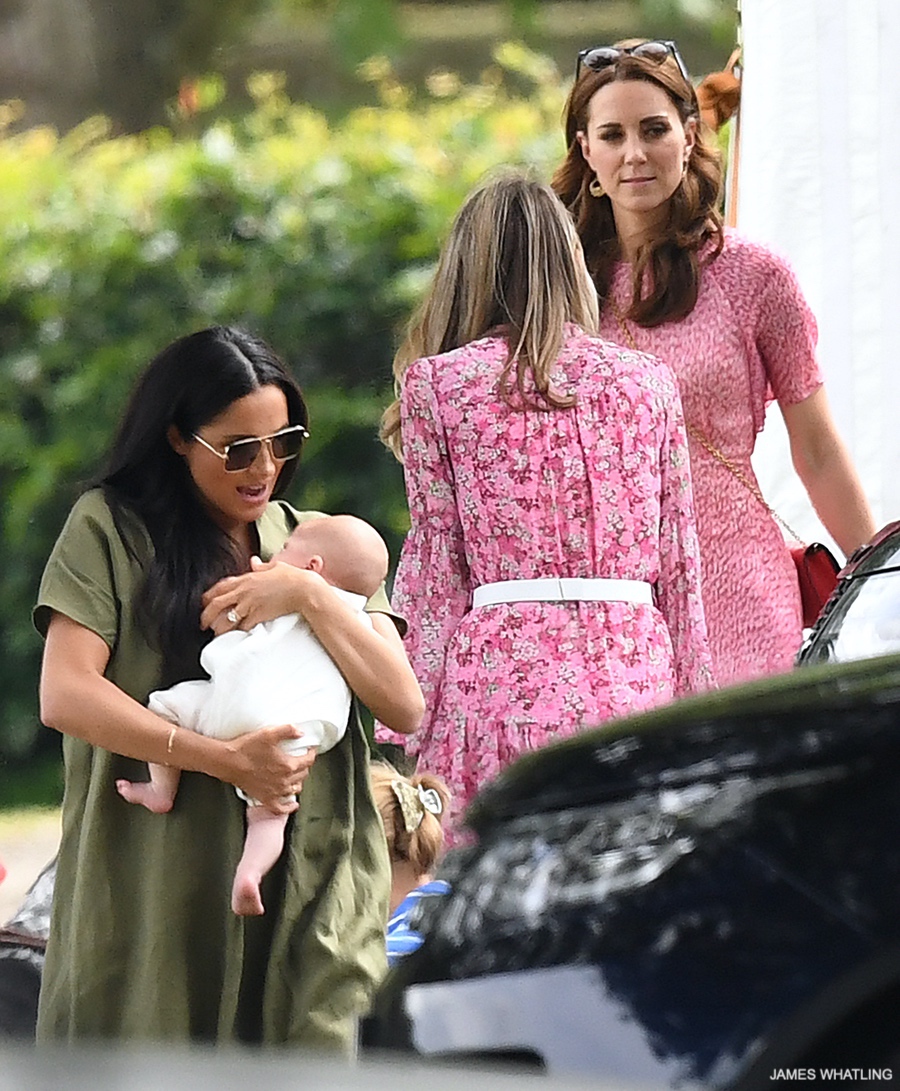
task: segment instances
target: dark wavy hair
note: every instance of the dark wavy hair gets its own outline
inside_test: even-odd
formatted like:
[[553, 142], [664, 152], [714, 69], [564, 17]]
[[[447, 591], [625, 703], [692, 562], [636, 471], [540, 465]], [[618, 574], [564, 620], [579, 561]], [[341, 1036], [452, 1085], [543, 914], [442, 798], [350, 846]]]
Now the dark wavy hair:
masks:
[[[684, 178], [670, 200], [669, 217], [660, 232], [641, 248], [633, 269], [633, 303], [627, 317], [646, 328], [683, 318], [692, 311], [697, 299], [701, 264], [700, 252], [713, 243], [703, 260], [711, 260], [722, 250], [723, 234], [720, 200], [722, 185], [721, 157], [707, 127], [701, 121], [695, 91], [670, 56], [663, 63], [624, 53], [615, 63], [597, 71], [583, 68], [570, 93], [564, 113], [567, 154], [550, 183], [573, 217], [589, 269], [602, 302], [607, 298], [614, 265], [621, 256], [610, 199], [605, 195], [597, 199], [588, 192], [594, 174], [584, 157], [576, 135], [587, 130], [590, 101], [597, 91], [615, 81], [641, 80], [658, 86], [672, 102], [683, 124], [696, 121], [696, 139]], [[617, 43], [621, 46], [635, 45], [637, 40]]]
[[[163, 652], [165, 678], [169, 681], [203, 639], [199, 626], [202, 595], [217, 579], [239, 572], [239, 562], [229, 537], [215, 523], [205, 509], [184, 459], [174, 451], [167, 436], [172, 425], [187, 439], [241, 398], [269, 384], [280, 388], [286, 396], [290, 424], [308, 425], [307, 409], [299, 387], [271, 347], [258, 337], [234, 328], [215, 326], [177, 339], [156, 356], [138, 378], [108, 456], [105, 472], [94, 484], [102, 488], [125, 544], [138, 557], [127, 529], [129, 512], [139, 517], [153, 544], [153, 553], [136, 604], [137, 617], [149, 641]], [[284, 462], [273, 495], [282, 495], [296, 471], [297, 459]]]

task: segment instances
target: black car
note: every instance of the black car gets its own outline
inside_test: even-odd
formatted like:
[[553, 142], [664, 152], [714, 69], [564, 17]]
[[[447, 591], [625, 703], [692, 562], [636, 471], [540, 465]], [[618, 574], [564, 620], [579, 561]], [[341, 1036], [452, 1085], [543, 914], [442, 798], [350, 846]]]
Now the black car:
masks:
[[900, 520], [888, 524], [867, 544], [854, 553], [840, 572], [836, 588], [813, 627], [807, 635], [797, 657], [797, 665], [847, 661], [900, 651]]
[[57, 861], [53, 858], [42, 870], [28, 891], [24, 901], [14, 916], [0, 927], [0, 1045], [6, 1040], [34, 1041], [39, 992], [47, 940], [50, 928], [50, 914]]
[[467, 817], [479, 841], [446, 866], [452, 893], [423, 905], [424, 945], [393, 969], [377, 999], [367, 1030], [368, 1049], [395, 1049], [444, 1060], [507, 1059], [555, 1074], [576, 1074], [630, 1085], [746, 1091], [800, 1080], [814, 1086], [889, 1085], [900, 1071], [900, 655], [813, 668], [685, 701], [575, 737], [520, 759], [477, 797]]

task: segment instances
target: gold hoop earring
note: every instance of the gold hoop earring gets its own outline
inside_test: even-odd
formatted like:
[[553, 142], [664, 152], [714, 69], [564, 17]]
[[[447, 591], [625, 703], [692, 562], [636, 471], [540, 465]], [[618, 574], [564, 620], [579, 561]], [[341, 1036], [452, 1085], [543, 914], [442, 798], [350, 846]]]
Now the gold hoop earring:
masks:
[[600, 181], [595, 177], [590, 183], [588, 188], [591, 195], [596, 198], [604, 196], [605, 192]]

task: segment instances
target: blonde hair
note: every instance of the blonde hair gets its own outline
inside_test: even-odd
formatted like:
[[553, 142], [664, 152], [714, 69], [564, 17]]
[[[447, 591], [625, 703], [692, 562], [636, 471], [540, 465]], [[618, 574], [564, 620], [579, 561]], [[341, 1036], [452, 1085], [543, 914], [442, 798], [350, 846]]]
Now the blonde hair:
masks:
[[[583, 261], [580, 244], [566, 210], [550, 188], [517, 172], [507, 172], [483, 184], [469, 195], [458, 214], [442, 250], [432, 284], [394, 359], [395, 400], [383, 413], [380, 437], [402, 462], [399, 400], [404, 372], [417, 359], [450, 351], [494, 331], [505, 335], [509, 345], [508, 359], [500, 378], [500, 396], [511, 408], [548, 410], [569, 407], [575, 399], [554, 393], [549, 376], [565, 339], [565, 323], [573, 323], [592, 333], [598, 324], [596, 295]], [[530, 391], [525, 378], [530, 374], [535, 392]]]
[[[383, 823], [391, 861], [408, 861], [419, 876], [432, 872], [442, 852], [444, 841], [442, 820], [449, 807], [450, 795], [446, 785], [438, 777], [427, 773], [404, 776], [387, 762], [375, 761], [370, 765], [370, 775], [374, 799]], [[421, 821], [413, 831], [409, 831], [405, 822], [399, 794], [394, 785], [401, 789], [435, 793], [440, 802], [441, 811], [439, 815], [421, 805]]]

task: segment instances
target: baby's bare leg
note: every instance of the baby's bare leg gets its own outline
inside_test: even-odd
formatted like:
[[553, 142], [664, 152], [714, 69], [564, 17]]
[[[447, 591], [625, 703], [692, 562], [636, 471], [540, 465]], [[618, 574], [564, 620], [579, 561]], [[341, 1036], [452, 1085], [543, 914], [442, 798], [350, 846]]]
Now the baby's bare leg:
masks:
[[181, 773], [179, 769], [161, 764], [149, 763], [150, 780], [146, 782], [134, 782], [122, 779], [116, 781], [116, 789], [127, 802], [142, 805], [153, 813], [162, 814], [171, 811], [178, 789]]
[[285, 827], [288, 815], [276, 814], [261, 806], [248, 806], [247, 811], [247, 831], [243, 853], [235, 874], [232, 893], [232, 907], [235, 914], [242, 916], [256, 916], [264, 913], [260, 890], [261, 881], [277, 860], [283, 848]]

